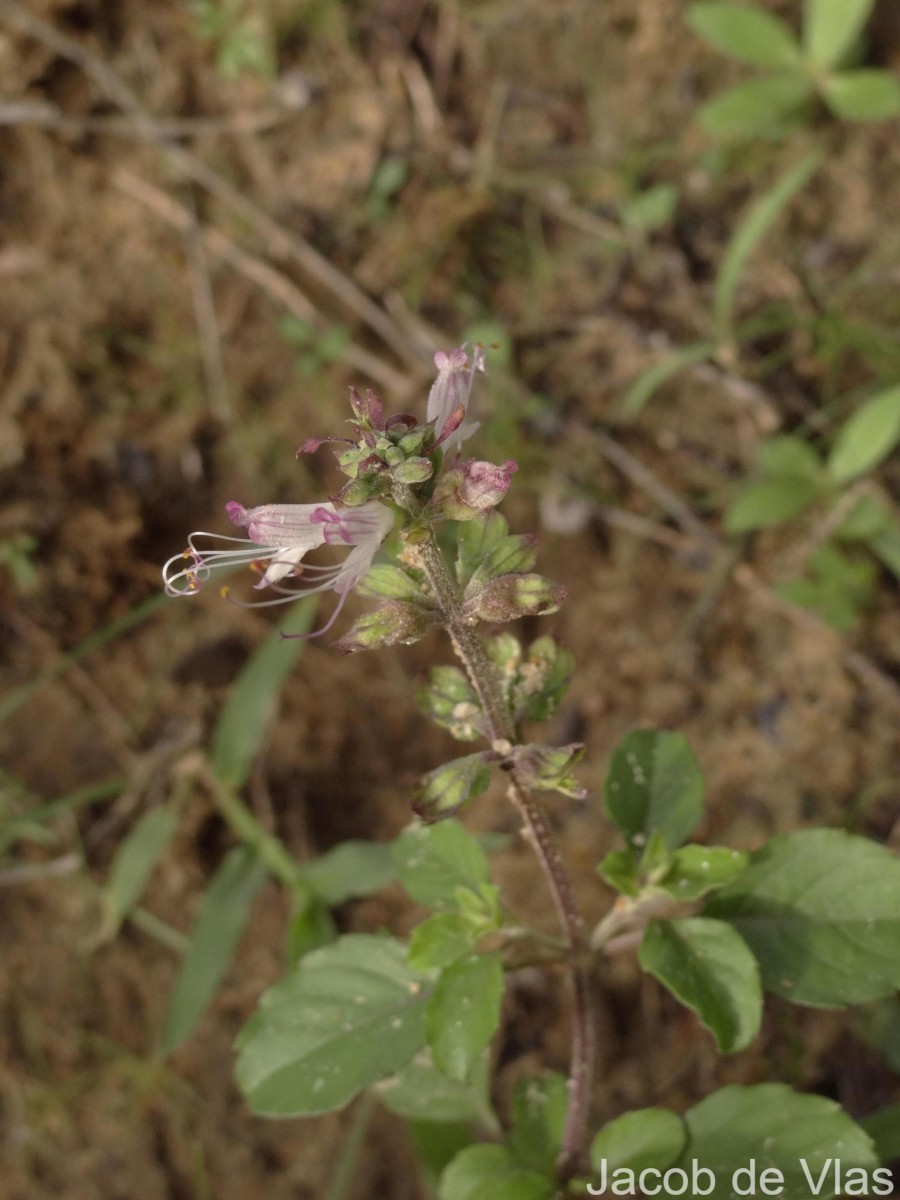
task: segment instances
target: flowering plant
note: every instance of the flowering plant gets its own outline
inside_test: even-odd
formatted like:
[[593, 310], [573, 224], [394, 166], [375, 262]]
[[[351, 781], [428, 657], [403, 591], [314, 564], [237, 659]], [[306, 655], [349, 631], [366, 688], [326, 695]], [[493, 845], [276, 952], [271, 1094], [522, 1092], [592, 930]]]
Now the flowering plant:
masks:
[[[573, 656], [549, 635], [525, 645], [496, 624], [557, 611], [565, 589], [535, 573], [535, 538], [511, 533], [497, 508], [517, 467], [463, 457], [463, 443], [478, 427], [468, 413], [475, 376], [483, 371], [482, 349], [437, 354], [424, 422], [409, 414], [386, 416], [379, 396], [351, 391], [353, 437], [309, 439], [298, 454], [333, 442], [346, 481], [333, 498], [313, 504], [226, 507], [231, 521], [248, 532], [247, 540], [199, 532], [163, 570], [168, 593], [193, 596], [219, 568], [250, 564], [258, 573], [259, 604], [278, 604], [330, 589], [339, 596], [329, 629], [351, 590], [377, 601], [335, 643], [345, 653], [414, 641], [435, 624], [446, 629], [460, 666], [435, 666], [417, 697], [424, 712], [459, 740], [483, 745], [426, 773], [411, 798], [418, 818], [383, 854], [367, 856], [361, 844], [344, 860], [299, 865], [231, 796], [220, 803], [252, 852], [240, 870], [271, 872], [294, 891], [301, 932], [283, 979], [267, 991], [238, 1041], [237, 1079], [254, 1111], [269, 1116], [311, 1115], [339, 1109], [363, 1091], [418, 1124], [453, 1122], [453, 1137], [433, 1140], [441, 1200], [551, 1200], [562, 1195], [658, 1193], [662, 1184], [682, 1195], [693, 1178], [699, 1194], [729, 1197], [736, 1172], [759, 1160], [781, 1178], [783, 1196], [830, 1195], [821, 1166], [841, 1146], [835, 1189], [889, 1195], [869, 1135], [831, 1101], [770, 1082], [727, 1085], [682, 1115], [654, 1106], [611, 1119], [592, 1135], [597, 1000], [605, 958], [638, 947], [638, 964], [696, 1016], [723, 1054], [740, 1053], [760, 1032], [764, 992], [816, 1007], [885, 1000], [900, 986], [900, 864], [887, 848], [838, 830], [803, 830], [776, 838], [753, 853], [687, 842], [703, 813], [703, 779], [692, 749], [678, 732], [645, 730], [630, 734], [612, 754], [603, 797], [604, 815], [625, 843], [601, 861], [598, 873], [619, 896], [591, 930], [581, 911], [545, 805], [546, 794], [586, 798], [574, 772], [585, 747], [531, 741], [523, 730], [554, 715], [573, 672]], [[505, 1126], [493, 1109], [488, 1048], [501, 1023], [505, 978], [535, 964], [566, 975], [572, 1037], [567, 1071], [526, 1079], [515, 1089]], [[529, 927], [504, 903], [481, 844], [455, 819], [493, 780], [501, 779], [550, 892], [559, 932]], [[395, 879], [431, 912], [408, 939], [364, 934], [338, 936], [327, 907]], [[445, 522], [456, 526], [455, 558], [449, 563], [435, 534]], [[337, 564], [310, 563], [310, 553], [336, 547], [347, 553]]]

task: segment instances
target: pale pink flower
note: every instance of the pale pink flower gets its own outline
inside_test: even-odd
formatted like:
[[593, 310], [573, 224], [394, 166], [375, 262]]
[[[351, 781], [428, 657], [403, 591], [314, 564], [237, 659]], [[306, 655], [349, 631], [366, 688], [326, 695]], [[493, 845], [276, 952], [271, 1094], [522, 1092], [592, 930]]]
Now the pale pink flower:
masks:
[[[266, 606], [283, 604], [314, 593], [332, 590], [340, 597], [334, 614], [320, 633], [330, 628], [349, 593], [369, 570], [376, 553], [394, 525], [394, 514], [390, 508], [374, 500], [360, 506], [337, 509], [333, 503], [298, 505], [264, 505], [248, 509], [234, 501], [225, 506], [232, 523], [246, 528], [250, 538], [238, 538], [198, 531], [189, 536], [187, 551], [169, 560], [163, 569], [166, 593], [172, 596], [195, 595], [214, 571], [244, 564], [256, 566], [263, 572], [255, 589], [270, 589], [279, 594], [274, 598], [248, 602], [233, 601], [244, 606]], [[303, 560], [310, 551], [325, 545], [353, 548], [339, 564], [303, 564]], [[202, 539], [233, 544], [232, 548], [204, 549]], [[282, 580], [296, 579], [297, 586], [284, 586]]]
[[[470, 360], [464, 348], [457, 348], [447, 353], [440, 351], [433, 356], [438, 375], [430, 391], [427, 403], [426, 420], [434, 423], [435, 431], [446, 453], [459, 448], [463, 441], [478, 429], [480, 422], [464, 422], [476, 371], [484, 373], [484, 350], [479, 346], [475, 346]], [[449, 430], [445, 438], [442, 434], [449, 421]]]

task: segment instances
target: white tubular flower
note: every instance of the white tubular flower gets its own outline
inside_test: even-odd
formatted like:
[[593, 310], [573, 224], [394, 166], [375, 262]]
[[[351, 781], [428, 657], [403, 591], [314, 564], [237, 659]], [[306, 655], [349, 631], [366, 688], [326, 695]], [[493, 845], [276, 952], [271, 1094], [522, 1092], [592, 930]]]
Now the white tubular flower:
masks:
[[[430, 391], [427, 403], [426, 420], [434, 423], [439, 445], [443, 443], [445, 454], [461, 446], [462, 442], [479, 428], [480, 422], [464, 422], [476, 372], [484, 372], [484, 350], [477, 345], [472, 352], [471, 363], [464, 348], [457, 348], [448, 353], [438, 352], [433, 356], [438, 375]], [[450, 422], [445, 436], [443, 432]]]
[[[304, 505], [264, 505], [248, 509], [234, 501], [225, 506], [232, 523], [246, 528], [250, 538], [244, 539], [198, 531], [190, 535], [187, 549], [164, 564], [163, 573], [166, 593], [171, 596], [196, 595], [215, 570], [245, 564], [262, 571], [256, 589], [268, 588], [280, 594], [274, 598], [248, 602], [232, 601], [242, 606], [269, 606], [287, 603], [310, 594], [332, 590], [339, 596], [338, 606], [321, 633], [330, 628], [349, 594], [369, 569], [377, 551], [395, 523], [393, 510], [375, 500], [356, 507], [338, 509], [331, 503]], [[306, 553], [324, 545], [353, 547], [338, 565], [302, 564]], [[233, 548], [204, 549], [201, 539], [233, 543]], [[281, 581], [292, 578], [300, 581], [296, 587], [286, 587]]]

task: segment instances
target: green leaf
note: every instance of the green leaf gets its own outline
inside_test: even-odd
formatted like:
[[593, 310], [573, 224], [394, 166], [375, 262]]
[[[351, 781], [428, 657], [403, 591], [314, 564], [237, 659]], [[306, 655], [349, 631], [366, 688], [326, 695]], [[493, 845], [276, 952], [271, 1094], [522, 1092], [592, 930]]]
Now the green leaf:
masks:
[[526, 535], [509, 535], [507, 522], [500, 513], [493, 511], [486, 516], [458, 524], [458, 533], [456, 574], [461, 587], [464, 591], [474, 579], [483, 584], [501, 574], [524, 572], [530, 570], [536, 560], [536, 543], [534, 538]]
[[418, 641], [439, 619], [438, 610], [420, 602], [410, 603], [406, 601], [392, 600], [382, 602], [373, 610], [360, 616], [348, 631], [333, 643], [334, 648], [343, 653], [354, 653], [364, 650], [379, 649], [399, 644], [406, 645]]
[[[479, 1141], [471, 1120], [454, 1122], [428, 1121], [407, 1118], [407, 1127], [415, 1148], [423, 1183], [426, 1187], [429, 1198], [436, 1197], [440, 1176], [452, 1160], [466, 1148]], [[491, 1128], [496, 1127], [496, 1122], [491, 1122]]]
[[292, 965], [305, 955], [322, 946], [334, 943], [338, 936], [337, 927], [327, 904], [313, 894], [303, 898], [302, 906], [293, 914], [288, 924], [285, 940], [285, 958]]
[[823, 829], [799, 831], [779, 836], [754, 853], [747, 868], [730, 886], [712, 896], [705, 906], [704, 914], [728, 922], [740, 933], [758, 959], [765, 988], [797, 1003], [828, 1007], [859, 1003], [889, 995], [900, 986], [900, 860], [882, 845], [837, 830]]
[[109, 877], [102, 893], [104, 937], [112, 937], [140, 899], [155, 867], [162, 856], [177, 826], [177, 818], [174, 810], [166, 805], [145, 812], [120, 845], [111, 865]]
[[812, 95], [812, 83], [803, 72], [793, 71], [756, 78], [732, 88], [704, 103], [698, 111], [698, 117], [706, 132], [718, 137], [778, 137], [798, 122]]
[[721, 847], [708, 847], [697, 845], [687, 845], [676, 850], [672, 856], [671, 864], [662, 879], [656, 885], [675, 899], [689, 902], [698, 899], [730, 882], [744, 870], [749, 860], [748, 853]]
[[[863, 1168], [870, 1171], [878, 1166], [870, 1140], [834, 1101], [819, 1096], [798, 1094], [784, 1084], [770, 1083], [747, 1087], [731, 1085], [711, 1094], [684, 1114], [689, 1138], [678, 1164], [690, 1174], [692, 1159], [712, 1173], [715, 1183], [709, 1200], [734, 1200], [734, 1180], [746, 1195], [760, 1195], [760, 1179], [764, 1170], [775, 1168], [783, 1174], [783, 1190], [775, 1176], [769, 1175], [765, 1182], [781, 1200], [809, 1200], [812, 1195], [827, 1199], [834, 1194], [834, 1165], [837, 1160], [844, 1177], [849, 1169]], [[820, 1191], [813, 1190], [815, 1185], [827, 1164]], [[755, 1163], [756, 1182], [750, 1180]]]
[[858, 1011], [856, 1024], [862, 1039], [880, 1055], [884, 1062], [895, 1074], [900, 1075], [900, 995], [885, 997], [872, 1004], [864, 1006]]
[[652, 974], [682, 1003], [694, 1011], [702, 1023], [713, 1035], [721, 1053], [733, 1053], [745, 1048], [758, 1033], [762, 1011], [762, 993], [757, 963], [744, 941], [727, 923], [703, 918], [684, 918], [670, 921], [651, 920], [647, 926], [639, 949], [639, 961], [642, 968]]
[[865, 495], [859, 497], [835, 533], [836, 537], [842, 541], [864, 541], [875, 539], [891, 528], [891, 517], [886, 507], [871, 496]]
[[454, 1080], [465, 1080], [499, 1026], [504, 979], [500, 953], [469, 956], [453, 963], [443, 971], [428, 1003], [425, 1020], [426, 1035], [436, 1066]]
[[463, 606], [464, 621], [473, 618], [486, 622], [497, 623], [513, 620], [528, 616], [546, 615], [558, 611], [567, 594], [566, 588], [536, 573], [498, 575], [483, 585], [478, 584], [479, 573], [467, 590]]
[[[821, 156], [817, 151], [809, 154], [777, 181], [775, 185], [758, 200], [742, 220], [730, 242], [716, 279], [713, 309], [716, 325], [722, 337], [730, 337], [736, 292], [742, 274], [751, 255], [782, 212], [794, 197], [809, 181], [821, 162]], [[753, 81], [760, 84], [766, 84], [773, 89], [773, 95], [778, 95], [777, 76], [772, 79]]]
[[416, 926], [411, 935], [407, 960], [415, 969], [424, 970], [444, 967], [473, 951], [484, 930], [467, 916], [460, 913], [442, 913], [434, 914]]
[[573, 767], [583, 758], [585, 747], [580, 743], [574, 743], [564, 746], [550, 746], [537, 743], [530, 743], [513, 748], [506, 761], [514, 763], [517, 777], [528, 788], [540, 791], [556, 791], [563, 795], [579, 799], [586, 797], [588, 792], [571, 772]]
[[491, 752], [482, 752], [452, 760], [421, 777], [414, 792], [413, 811], [428, 823], [441, 821], [452, 816], [477, 796], [485, 791], [490, 781], [490, 769], [486, 762]]
[[823, 89], [824, 98], [829, 108], [839, 117], [851, 120], [874, 120], [890, 118], [900, 112], [900, 83], [889, 71], [873, 69], [861, 69], [831, 75], [825, 82]]
[[167, 1056], [180, 1046], [191, 1033], [219, 987], [248, 920], [252, 903], [266, 877], [266, 870], [256, 856], [244, 846], [229, 851], [204, 894], [191, 932], [189, 945], [176, 981], [162, 1035], [162, 1053]]
[[670, 353], [640, 374], [629, 387], [624, 396], [619, 407], [619, 415], [626, 420], [635, 420], [659, 388], [684, 370], [709, 360], [714, 356], [718, 344], [714, 341], [702, 341], [684, 346]]
[[260, 1115], [281, 1116], [313, 1115], [340, 1109], [362, 1089], [403, 1069], [424, 1046], [424, 1010], [431, 994], [424, 978], [405, 963], [405, 945], [392, 939], [365, 935], [348, 935], [307, 955], [261, 998], [259, 1009], [238, 1037], [237, 1081], [253, 1110]]
[[476, 1121], [493, 1124], [495, 1120], [489, 1098], [490, 1065], [488, 1056], [484, 1055], [474, 1067], [470, 1081], [465, 1082], [452, 1079], [435, 1067], [427, 1053], [423, 1052], [398, 1074], [376, 1085], [377, 1095], [390, 1110], [405, 1118], [427, 1121]]
[[595, 1171], [601, 1171], [604, 1161], [608, 1173], [623, 1168], [639, 1173], [648, 1168], [663, 1171], [678, 1159], [686, 1143], [687, 1133], [683, 1120], [672, 1111], [659, 1108], [646, 1108], [627, 1113], [607, 1123], [593, 1139], [590, 1149], [591, 1164]]
[[672, 220], [677, 207], [679, 195], [678, 188], [673, 184], [660, 184], [651, 187], [627, 201], [620, 209], [622, 222], [627, 228], [641, 232], [650, 232], [667, 224]]
[[513, 1156], [522, 1166], [552, 1174], [562, 1143], [569, 1100], [567, 1080], [558, 1073], [550, 1073], [543, 1076], [522, 1079], [517, 1083], [512, 1102], [512, 1127], [509, 1137], [509, 1148]]
[[822, 463], [817, 453], [809, 443], [797, 435], [780, 435], [769, 439], [761, 444], [758, 453], [760, 464], [765, 475], [775, 479], [802, 479], [812, 482], [819, 480], [822, 470]]
[[558, 1193], [558, 1185], [554, 1179], [519, 1165], [506, 1147], [497, 1145], [477, 1145], [468, 1147], [458, 1154], [442, 1174], [439, 1191], [439, 1200], [553, 1200]]
[[597, 868], [598, 872], [607, 883], [622, 894], [631, 898], [635, 898], [641, 893], [641, 884], [638, 861], [630, 851], [613, 851], [607, 854]]
[[900, 386], [895, 386], [878, 393], [866, 401], [843, 425], [838, 433], [827, 464], [828, 473], [835, 484], [842, 485], [872, 469], [887, 457], [900, 441]]
[[252, 655], [235, 680], [212, 735], [211, 750], [211, 766], [220, 781], [236, 789], [245, 783], [275, 710], [280, 690], [294, 666], [305, 644], [300, 637], [282, 638], [281, 632], [291, 635], [303, 635], [311, 628], [317, 609], [316, 601], [311, 599], [292, 605], [280, 628]]
[[420, 709], [440, 726], [449, 730], [458, 740], [467, 741], [475, 740], [484, 735], [484, 718], [477, 695], [462, 671], [451, 666], [438, 666], [430, 670], [427, 683], [417, 690], [416, 699]]
[[406, 571], [392, 564], [379, 564], [371, 568], [356, 587], [357, 592], [366, 597], [422, 603], [425, 599], [421, 585], [409, 576]]
[[479, 893], [482, 885], [490, 883], [490, 870], [487, 858], [478, 841], [457, 821], [450, 819], [433, 826], [420, 824], [411, 826], [402, 832], [392, 847], [393, 860], [399, 881], [414, 900], [429, 907], [441, 910], [456, 909], [460, 889]]
[[525, 663], [521, 665], [521, 649], [516, 641], [517, 654], [503, 661], [497, 652], [501, 643], [508, 644], [505, 639], [513, 640], [510, 635], [501, 635], [489, 642], [489, 652], [500, 670], [502, 682], [506, 688], [511, 708], [517, 720], [545, 721], [554, 715], [567, 689], [575, 668], [574, 654], [549, 636], [539, 638], [530, 645]]
[[316, 859], [300, 866], [300, 878], [309, 884], [318, 897], [330, 906], [336, 906], [350, 899], [372, 895], [394, 881], [396, 876], [390, 845], [360, 840], [347, 840]]
[[696, 34], [722, 52], [754, 66], [777, 68], [797, 66], [801, 60], [800, 48], [788, 26], [778, 18], [758, 8], [739, 3], [725, 3], [716, 0], [712, 2], [692, 4], [686, 18]]
[[796, 516], [811, 504], [820, 492], [815, 484], [802, 478], [773, 478], [745, 487], [732, 502], [725, 515], [724, 526], [729, 533], [740, 534], [781, 524]]
[[818, 67], [832, 67], [839, 65], [860, 35], [868, 20], [876, 0], [805, 0], [804, 25], [804, 47], [811, 62]]
[[868, 544], [871, 551], [878, 556], [899, 581], [900, 579], [900, 526], [893, 522], [891, 527], [882, 531], [871, 537]]
[[877, 569], [868, 559], [850, 557], [832, 544], [824, 544], [811, 556], [809, 577], [780, 583], [776, 588], [777, 594], [789, 602], [816, 612], [829, 624], [841, 631], [850, 630], [862, 612], [873, 603]]
[[860, 1126], [873, 1139], [875, 1152], [882, 1162], [890, 1162], [900, 1158], [900, 1102], [879, 1110], [861, 1119]]
[[654, 832], [659, 832], [672, 850], [684, 841], [702, 814], [704, 787], [703, 777], [693, 751], [682, 734], [673, 732], [635, 731], [626, 736], [614, 751], [605, 783], [604, 794], [606, 812], [632, 848], [642, 849]]

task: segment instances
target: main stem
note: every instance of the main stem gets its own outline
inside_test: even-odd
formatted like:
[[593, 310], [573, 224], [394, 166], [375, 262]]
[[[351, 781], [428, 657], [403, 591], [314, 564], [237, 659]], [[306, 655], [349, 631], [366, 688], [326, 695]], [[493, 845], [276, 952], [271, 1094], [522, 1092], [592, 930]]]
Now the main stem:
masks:
[[[567, 1116], [557, 1168], [560, 1178], [565, 1179], [574, 1174], [585, 1143], [596, 1048], [590, 974], [586, 965], [587, 947], [585, 924], [576, 904], [570, 879], [543, 810], [528, 788], [524, 786], [513, 771], [508, 793], [523, 822], [524, 834], [534, 849], [551, 892], [560, 925], [570, 951], [573, 992], [573, 1031]], [[491, 741], [515, 744], [520, 740], [496, 670], [477, 632], [464, 621], [458, 591], [435, 539], [430, 538], [419, 545], [423, 567], [438, 602], [455, 651], [464, 666], [486, 717]]]

